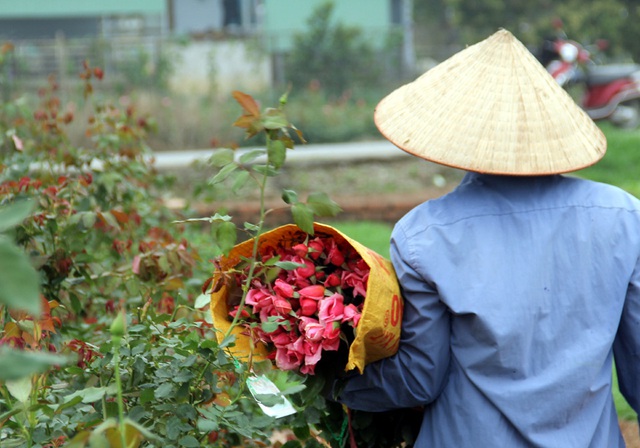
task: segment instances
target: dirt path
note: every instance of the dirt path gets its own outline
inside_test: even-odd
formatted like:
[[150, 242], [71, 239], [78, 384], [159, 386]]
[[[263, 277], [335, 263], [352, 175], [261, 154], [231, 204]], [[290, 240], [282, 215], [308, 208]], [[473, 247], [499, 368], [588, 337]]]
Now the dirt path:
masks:
[[640, 448], [640, 432], [638, 424], [636, 422], [626, 421], [621, 421], [620, 426], [628, 448]]

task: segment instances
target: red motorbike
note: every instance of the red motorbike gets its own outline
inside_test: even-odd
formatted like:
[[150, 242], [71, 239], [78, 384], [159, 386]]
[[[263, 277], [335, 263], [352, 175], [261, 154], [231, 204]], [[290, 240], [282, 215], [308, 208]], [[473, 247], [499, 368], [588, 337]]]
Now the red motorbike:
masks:
[[[640, 65], [634, 64], [597, 65], [593, 62], [590, 52], [577, 42], [565, 39], [558, 39], [546, 43], [546, 59], [543, 63], [551, 75], [563, 86], [568, 86], [572, 84], [579, 84], [584, 87], [581, 102], [583, 108], [593, 120], [600, 120], [607, 119], [617, 126], [632, 129], [640, 126]], [[550, 53], [556, 57], [549, 57]]]

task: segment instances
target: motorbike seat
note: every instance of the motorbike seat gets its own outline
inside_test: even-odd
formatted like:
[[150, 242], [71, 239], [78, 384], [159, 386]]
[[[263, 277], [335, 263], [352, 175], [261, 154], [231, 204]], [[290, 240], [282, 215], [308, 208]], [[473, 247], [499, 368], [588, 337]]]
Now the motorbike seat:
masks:
[[636, 64], [618, 64], [614, 65], [600, 66], [591, 67], [587, 73], [586, 82], [590, 85], [600, 85], [609, 83], [622, 78], [628, 77], [637, 72], [640, 76], [640, 65]]

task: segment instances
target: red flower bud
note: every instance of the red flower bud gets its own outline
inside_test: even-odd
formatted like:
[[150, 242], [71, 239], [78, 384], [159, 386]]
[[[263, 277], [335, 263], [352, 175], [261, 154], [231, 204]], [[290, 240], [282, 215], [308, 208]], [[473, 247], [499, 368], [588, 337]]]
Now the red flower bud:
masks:
[[310, 299], [306, 298], [304, 299], [300, 299], [300, 313], [304, 316], [311, 316], [315, 314], [317, 310], [317, 301], [313, 299]]

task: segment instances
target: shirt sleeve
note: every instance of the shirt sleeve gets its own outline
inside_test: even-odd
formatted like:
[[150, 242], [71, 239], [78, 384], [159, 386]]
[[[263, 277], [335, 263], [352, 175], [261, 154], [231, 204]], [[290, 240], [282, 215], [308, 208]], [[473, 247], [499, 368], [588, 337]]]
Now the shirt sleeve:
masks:
[[627, 401], [639, 416], [638, 420], [640, 424], [640, 258], [629, 284], [626, 300], [614, 345], [614, 354], [620, 390]]
[[343, 390], [339, 394], [338, 400], [353, 409], [373, 412], [427, 405], [438, 396], [445, 384], [449, 368], [450, 350], [450, 317], [447, 307], [441, 302], [436, 287], [422, 277], [414, 267], [416, 261], [404, 233], [397, 225], [393, 233], [391, 243], [391, 257], [402, 292], [404, 300], [404, 305], [401, 334], [398, 352], [393, 356], [367, 365], [362, 375], [357, 375], [347, 380]]

